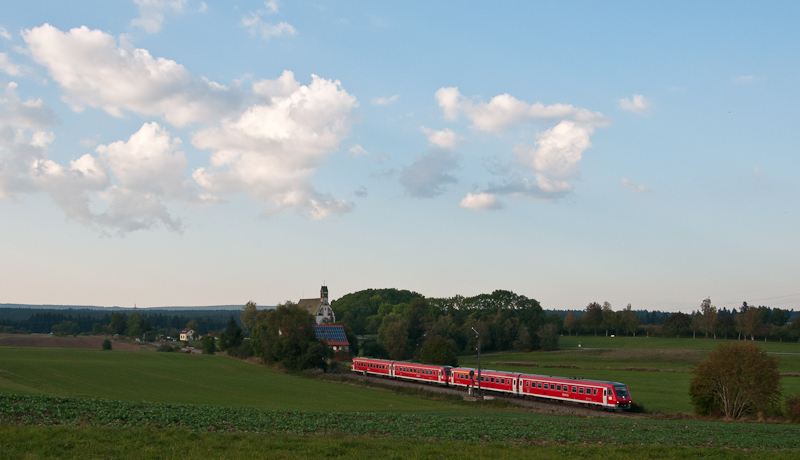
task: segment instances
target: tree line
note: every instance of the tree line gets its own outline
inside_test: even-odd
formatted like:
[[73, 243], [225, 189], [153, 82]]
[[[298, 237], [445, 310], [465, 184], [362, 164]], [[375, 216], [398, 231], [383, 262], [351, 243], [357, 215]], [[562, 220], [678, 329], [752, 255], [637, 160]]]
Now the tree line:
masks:
[[[91, 310], [0, 309], [0, 333], [52, 333], [58, 335], [73, 335], [84, 334], [125, 336], [153, 341], [160, 337], [178, 338], [180, 331], [188, 326], [200, 335], [224, 329], [232, 312], [227, 310], [195, 311], [182, 311], [181, 314], [152, 313], [135, 309], [131, 313]], [[8, 312], [3, 310], [14, 310]]]

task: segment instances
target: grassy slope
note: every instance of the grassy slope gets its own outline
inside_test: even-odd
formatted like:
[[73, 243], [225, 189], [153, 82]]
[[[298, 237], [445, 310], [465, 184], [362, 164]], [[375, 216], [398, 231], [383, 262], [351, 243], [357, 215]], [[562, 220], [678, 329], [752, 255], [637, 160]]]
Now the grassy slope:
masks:
[[[707, 351], [725, 342], [721, 340], [656, 338], [639, 337], [638, 338], [574, 337], [561, 337], [560, 343], [561, 347], [577, 347], [579, 339], [585, 349], [567, 349], [556, 352], [508, 353], [486, 355], [482, 361], [484, 367], [515, 372], [618, 381], [628, 385], [635, 400], [645, 406], [648, 410], [666, 413], [681, 412], [693, 412], [688, 393], [692, 369], [706, 356]], [[780, 360], [779, 370], [783, 373], [800, 373], [800, 344], [794, 343], [755, 342]], [[784, 395], [800, 394], [800, 377], [786, 377], [782, 379]], [[525, 362], [538, 363], [539, 367], [508, 366], [501, 363], [520, 363]], [[472, 357], [459, 359], [463, 366], [476, 366], [477, 360]], [[658, 372], [625, 371], [626, 368], [660, 369]], [[572, 365], [580, 369], [566, 369], [547, 366]]]
[[194, 355], [166, 353], [35, 348], [5, 348], [0, 355], [0, 393], [13, 394], [44, 394], [58, 396], [100, 398], [127, 401], [144, 401], [274, 409], [310, 409], [328, 411], [457, 411], [465, 408], [445, 403], [396, 395], [388, 392], [335, 384], [273, 372], [261, 366], [241, 362], [221, 356]]

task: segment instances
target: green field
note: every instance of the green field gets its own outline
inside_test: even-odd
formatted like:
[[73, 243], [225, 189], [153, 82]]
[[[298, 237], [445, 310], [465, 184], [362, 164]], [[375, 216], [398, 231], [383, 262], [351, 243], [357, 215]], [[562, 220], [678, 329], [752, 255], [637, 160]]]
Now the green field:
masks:
[[[707, 352], [725, 341], [708, 339], [671, 339], [639, 337], [638, 338], [574, 337], [560, 337], [561, 351], [551, 352], [512, 353], [489, 354], [482, 357], [482, 365], [486, 368], [516, 372], [578, 378], [618, 381], [628, 385], [635, 402], [642, 404], [646, 410], [660, 413], [693, 412], [688, 393], [692, 369], [705, 358]], [[795, 343], [755, 342], [779, 359], [779, 372], [787, 374], [800, 374], [800, 344]], [[800, 377], [785, 377], [781, 379], [784, 395], [800, 393]], [[460, 365], [475, 367], [478, 363], [476, 357], [461, 357]], [[522, 363], [534, 363], [539, 366], [521, 366]], [[582, 344], [582, 349], [576, 348], [579, 340]], [[576, 368], [562, 368], [557, 366], [573, 366]]]
[[250, 407], [266, 409], [300, 409], [334, 411], [461, 411], [466, 407], [442, 402], [399, 395], [386, 391], [336, 384], [275, 372], [264, 367], [231, 359], [218, 355], [66, 349], [38, 348], [9, 348], [0, 349], [0, 394], [41, 394], [66, 397], [101, 398], [124, 401], [145, 401], [187, 404], [203, 404], [233, 407]]
[[29, 459], [47, 458], [70, 459], [102, 458], [139, 459], [167, 459], [202, 460], [223, 458], [240, 459], [371, 459], [375, 458], [448, 460], [495, 459], [499, 460], [528, 458], [547, 459], [576, 458], [606, 460], [629, 459], [764, 459], [777, 460], [798, 458], [798, 450], [738, 450], [711, 448], [669, 448], [661, 446], [618, 446], [613, 444], [598, 446], [498, 442], [470, 443], [455, 441], [438, 441], [420, 442], [412, 440], [332, 436], [268, 435], [241, 433], [200, 433], [172, 430], [156, 430], [141, 428], [122, 430], [111, 428], [42, 427], [0, 425], [0, 458]]

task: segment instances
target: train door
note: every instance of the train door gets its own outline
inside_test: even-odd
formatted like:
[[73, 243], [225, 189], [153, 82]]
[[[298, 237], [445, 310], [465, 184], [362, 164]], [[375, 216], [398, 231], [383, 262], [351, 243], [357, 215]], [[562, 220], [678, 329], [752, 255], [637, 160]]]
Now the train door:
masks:
[[390, 373], [390, 377], [394, 378], [395, 376], [395, 366], [393, 362], [389, 367]]
[[607, 403], [607, 390], [605, 387], [603, 390], [603, 404], [606, 405]]

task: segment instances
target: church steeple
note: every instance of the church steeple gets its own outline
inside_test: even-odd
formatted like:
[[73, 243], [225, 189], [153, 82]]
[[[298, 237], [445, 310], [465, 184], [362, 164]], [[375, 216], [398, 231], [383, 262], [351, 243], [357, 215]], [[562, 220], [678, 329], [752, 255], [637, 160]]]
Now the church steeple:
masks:
[[328, 304], [328, 290], [327, 286], [323, 285], [321, 288], [320, 293], [320, 301], [322, 305]]

